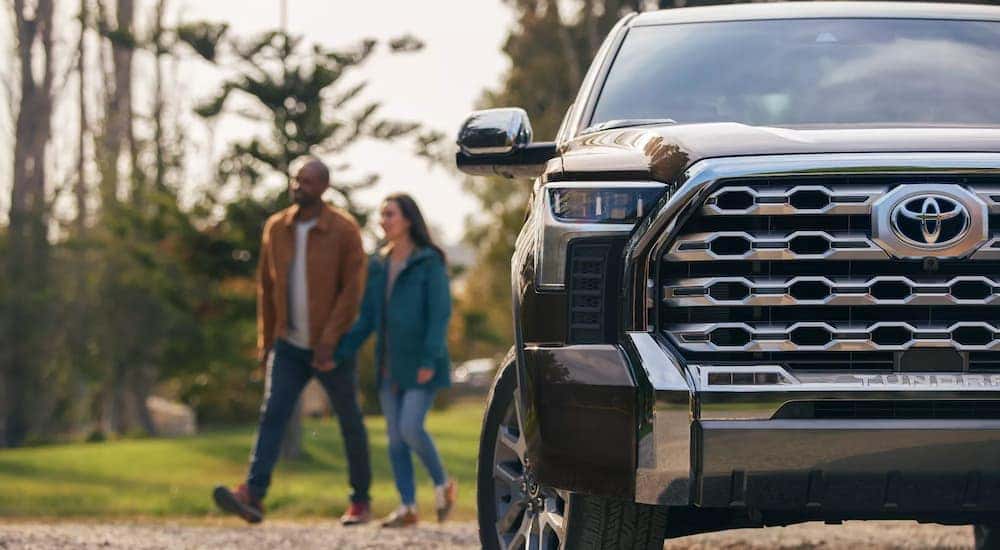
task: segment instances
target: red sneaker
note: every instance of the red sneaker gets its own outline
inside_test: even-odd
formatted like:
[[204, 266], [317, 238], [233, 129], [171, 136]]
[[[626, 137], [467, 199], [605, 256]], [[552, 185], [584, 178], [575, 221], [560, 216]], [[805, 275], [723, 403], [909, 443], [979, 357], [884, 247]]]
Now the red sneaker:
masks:
[[358, 525], [368, 523], [371, 519], [370, 503], [366, 502], [352, 502], [350, 506], [340, 518], [342, 525], [347, 526]]
[[264, 508], [261, 500], [252, 496], [246, 484], [241, 484], [233, 491], [223, 486], [217, 486], [213, 492], [213, 497], [217, 506], [223, 511], [240, 517], [249, 523], [255, 524], [262, 521], [264, 514]]

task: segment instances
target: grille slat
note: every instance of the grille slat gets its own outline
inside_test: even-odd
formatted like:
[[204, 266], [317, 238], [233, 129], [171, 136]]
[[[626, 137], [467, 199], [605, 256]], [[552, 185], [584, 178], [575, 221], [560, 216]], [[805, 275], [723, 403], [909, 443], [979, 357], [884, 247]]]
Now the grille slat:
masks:
[[806, 230], [784, 234], [735, 231], [722, 231], [710, 233], [698, 233], [685, 235], [678, 239], [666, 257], [667, 261], [714, 261], [722, 259], [738, 259], [752, 261], [765, 260], [826, 259], [868, 260], [877, 259], [888, 259], [888, 255], [865, 235]]
[[[955, 349], [968, 356], [968, 370], [1000, 372], [1000, 182], [995, 176], [940, 174], [751, 177], [721, 181], [683, 226], [662, 255], [659, 273], [660, 308], [659, 327], [688, 359], [705, 364], [780, 364], [789, 369], [889, 371], [900, 367], [899, 355], [915, 349]], [[965, 186], [988, 206], [993, 238], [969, 258], [932, 261], [892, 259], [872, 237], [871, 207], [898, 185], [912, 183]]]
[[865, 214], [869, 212], [872, 204], [887, 192], [885, 187], [872, 187], [868, 188], [840, 185], [798, 185], [765, 187], [741, 185], [726, 185], [714, 192], [706, 201], [701, 214], [708, 216], [723, 215], [779, 215], [824, 213], [825, 214]]
[[[871, 210], [871, 206], [887, 193], [891, 185], [851, 184], [848, 178], [827, 177], [814, 179], [802, 178], [775, 179], [762, 185], [757, 179], [738, 180], [719, 186], [706, 200], [700, 212], [701, 216], [765, 216], [827, 214], [833, 215], [868, 214]], [[918, 177], [906, 176], [907, 183], [939, 183], [958, 184], [973, 183], [973, 190], [980, 199], [986, 203], [991, 213], [1000, 213], [1000, 185], [989, 183], [978, 183], [978, 176], [945, 178], [935, 176], [935, 181], [922, 180]]]
[[858, 306], [887, 304], [932, 305], [985, 305], [1000, 301], [1000, 281], [982, 276], [964, 276], [943, 280], [927, 280], [902, 276], [878, 276], [867, 279], [840, 279], [821, 276], [801, 276], [788, 279], [729, 277], [680, 279], [663, 287], [663, 300], [666, 305], [684, 306], [742, 305], [765, 306], [814, 305], [818, 304]]
[[745, 323], [719, 322], [672, 325], [669, 333], [684, 349], [704, 352], [728, 350], [733, 351], [769, 352], [802, 350], [829, 351], [902, 351], [917, 347], [947, 347], [965, 351], [1000, 350], [1000, 328], [985, 322], [961, 322], [945, 326], [917, 326], [904, 322], [879, 322], [864, 327], [820, 322], [801, 322], [786, 326], [756, 325]]

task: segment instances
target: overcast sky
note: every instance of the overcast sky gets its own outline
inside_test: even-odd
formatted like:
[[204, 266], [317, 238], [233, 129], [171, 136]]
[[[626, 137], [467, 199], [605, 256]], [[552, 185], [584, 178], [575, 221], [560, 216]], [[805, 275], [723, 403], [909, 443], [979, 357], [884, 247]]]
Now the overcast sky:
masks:
[[[419, 53], [404, 55], [377, 54], [361, 71], [370, 82], [365, 99], [384, 101], [384, 115], [421, 122], [445, 132], [451, 141], [466, 114], [472, 109], [484, 89], [497, 85], [508, 63], [500, 49], [512, 20], [510, 11], [498, 0], [448, 0], [363, 2], [339, 0], [288, 0], [288, 25], [290, 32], [304, 35], [307, 41], [332, 46], [348, 46], [367, 36], [386, 40], [409, 32], [426, 42], [426, 48]], [[355, 148], [348, 159], [357, 175], [376, 171], [383, 177], [378, 187], [359, 196], [363, 203], [374, 206], [387, 192], [404, 191], [414, 194], [430, 222], [444, 232], [443, 240], [453, 242], [461, 236], [464, 217], [475, 212], [476, 202], [462, 191], [458, 177], [441, 169], [430, 170], [425, 162], [408, 155], [407, 146], [366, 143]], [[281, 20], [281, 0], [174, 0], [182, 19], [227, 21], [233, 34], [245, 36], [278, 27]], [[211, 184], [211, 159], [224, 150], [226, 141], [260, 131], [259, 127], [233, 116], [222, 120], [212, 136], [204, 125], [193, 119], [187, 130], [197, 149], [190, 173], [192, 187]], [[213, 95], [224, 75], [192, 58], [181, 63], [174, 73], [180, 76], [177, 94], [193, 101]], [[0, 206], [4, 211], [9, 198], [10, 164], [12, 127], [5, 112], [0, 123], [0, 187], [4, 196]], [[9, 12], [4, 8], [0, 17], [0, 45], [6, 53], [0, 57], [0, 75], [8, 75], [12, 68]], [[71, 48], [76, 41], [76, 29], [71, 20], [65, 21], [62, 43]], [[69, 171], [74, 154], [60, 155], [57, 164]], [[75, 1], [61, 0], [65, 17], [77, 10]], [[62, 106], [64, 114], [74, 112], [72, 99]], [[66, 94], [72, 96], [76, 85], [70, 82]], [[150, 14], [143, 9], [138, 19], [147, 20]], [[151, 0], [139, 0], [140, 7], [151, 5]], [[65, 124], [56, 124], [57, 131], [68, 129]]]

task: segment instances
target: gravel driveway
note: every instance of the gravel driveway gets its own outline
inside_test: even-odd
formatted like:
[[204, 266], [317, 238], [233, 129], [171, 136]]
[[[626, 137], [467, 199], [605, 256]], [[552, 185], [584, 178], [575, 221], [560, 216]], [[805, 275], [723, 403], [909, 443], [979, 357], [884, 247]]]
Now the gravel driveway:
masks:
[[[0, 522], [0, 549], [51, 549], [74, 548], [100, 549], [231, 548], [241, 550], [283, 548], [299, 550], [310, 548], [366, 549], [472, 549], [478, 547], [475, 524], [469, 523], [451, 523], [443, 526], [427, 525], [414, 530], [393, 531], [367, 527], [345, 529], [332, 522], [293, 522], [271, 521], [260, 527], [248, 527], [225, 521], [189, 523], [155, 522], [134, 523], [60, 522], [56, 523]], [[971, 528], [922, 525], [906, 522], [851, 522], [842, 526], [827, 526], [815, 523], [783, 528], [734, 531], [675, 540], [665, 546], [670, 550], [693, 549], [825, 549], [903, 549], [972, 548]]]

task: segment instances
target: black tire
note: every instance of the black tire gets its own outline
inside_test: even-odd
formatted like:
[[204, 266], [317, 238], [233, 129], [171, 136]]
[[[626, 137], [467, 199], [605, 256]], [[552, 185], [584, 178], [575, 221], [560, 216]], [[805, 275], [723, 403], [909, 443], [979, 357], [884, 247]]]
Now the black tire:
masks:
[[[500, 429], [508, 430], [512, 407], [517, 414], [514, 398], [517, 391], [517, 378], [513, 355], [509, 353], [489, 395], [481, 433], [477, 473], [477, 497], [480, 540], [483, 548], [489, 550], [565, 548], [588, 550], [634, 549], [662, 549], [667, 520], [665, 508], [615, 499], [564, 492], [542, 486], [532, 493], [542, 495], [535, 498], [535, 508], [521, 508], [509, 504], [532, 498], [515, 490], [508, 496], [500, 494], [503, 482], [497, 478], [499, 449], [509, 444], [500, 443]], [[516, 533], [506, 529], [502, 536], [498, 524], [508, 525], [497, 512], [506, 507], [505, 516], [521, 516], [514, 524]], [[522, 466], [521, 479], [533, 479], [529, 471]], [[550, 528], [546, 525], [558, 525], [561, 529]], [[524, 442], [518, 430], [517, 438]], [[562, 519], [552, 520], [557, 514]]]
[[977, 550], [1000, 550], [1000, 527], [989, 525], [976, 525], [973, 527], [975, 548]]
[[598, 549], [622, 549], [626, 548], [659, 550], [663, 548], [667, 516], [665, 507], [640, 504], [629, 501], [587, 495], [575, 494], [571, 496], [570, 519], [567, 530], [567, 548]]

